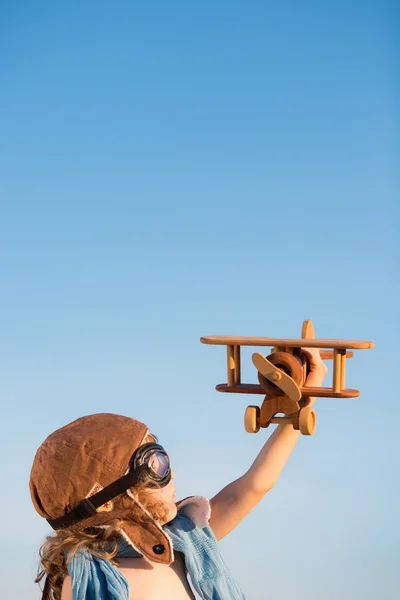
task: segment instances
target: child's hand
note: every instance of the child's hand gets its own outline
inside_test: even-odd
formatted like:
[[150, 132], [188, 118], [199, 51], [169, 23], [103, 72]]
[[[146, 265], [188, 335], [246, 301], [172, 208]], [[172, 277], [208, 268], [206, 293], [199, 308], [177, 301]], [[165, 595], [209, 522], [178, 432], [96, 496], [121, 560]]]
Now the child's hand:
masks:
[[[306, 355], [309, 360], [310, 364], [310, 371], [305, 382], [304, 387], [320, 387], [322, 384], [324, 379], [328, 372], [328, 368], [322, 360], [318, 348], [301, 348]], [[315, 403], [315, 398], [305, 398], [302, 406], [311, 406]]]
[[321, 380], [321, 384], [328, 371], [328, 369], [324, 362], [322, 361], [319, 349], [315, 348], [302, 348], [302, 350], [307, 356], [310, 362], [310, 371], [314, 373], [318, 372], [322, 378]]

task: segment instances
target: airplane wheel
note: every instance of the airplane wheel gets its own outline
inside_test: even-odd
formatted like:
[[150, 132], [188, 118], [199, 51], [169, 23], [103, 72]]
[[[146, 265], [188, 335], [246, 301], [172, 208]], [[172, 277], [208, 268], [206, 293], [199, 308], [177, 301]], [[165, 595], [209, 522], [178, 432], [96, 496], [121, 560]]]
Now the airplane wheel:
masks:
[[[303, 382], [303, 367], [300, 358], [285, 352], [274, 352], [266, 357], [270, 363], [291, 377], [297, 385], [302, 386]], [[265, 392], [270, 395], [283, 395], [284, 393], [279, 387], [270, 381], [260, 373], [258, 371], [258, 379], [260, 384]]]
[[248, 406], [245, 412], [244, 423], [246, 432], [251, 433], [257, 433], [260, 428], [260, 407], [250, 405], [252, 406]]
[[300, 410], [299, 417], [299, 427], [301, 434], [306, 435], [313, 435], [316, 427], [316, 415], [314, 409], [311, 407], [305, 407]]

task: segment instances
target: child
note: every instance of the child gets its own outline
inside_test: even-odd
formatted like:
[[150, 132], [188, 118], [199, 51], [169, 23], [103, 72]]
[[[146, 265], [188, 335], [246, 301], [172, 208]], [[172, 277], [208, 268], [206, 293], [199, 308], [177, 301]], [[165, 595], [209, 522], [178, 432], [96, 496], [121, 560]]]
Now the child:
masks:
[[[242, 600], [244, 596], [221, 556], [217, 542], [236, 526], [274, 485], [299, 437], [291, 425], [278, 426], [245, 474], [221, 490], [210, 502], [204, 497], [191, 497], [175, 503], [174, 471], [170, 467], [168, 455], [144, 424], [130, 418], [111, 414], [96, 414], [80, 418], [50, 435], [37, 451], [31, 471], [30, 484], [31, 497], [35, 508], [57, 532], [47, 538], [41, 549], [41, 570], [36, 581], [45, 577], [42, 600], [179, 600], [194, 598], [193, 591], [203, 600]], [[321, 386], [327, 370], [317, 349], [304, 349], [310, 361], [310, 371], [305, 385], [315, 387]]]

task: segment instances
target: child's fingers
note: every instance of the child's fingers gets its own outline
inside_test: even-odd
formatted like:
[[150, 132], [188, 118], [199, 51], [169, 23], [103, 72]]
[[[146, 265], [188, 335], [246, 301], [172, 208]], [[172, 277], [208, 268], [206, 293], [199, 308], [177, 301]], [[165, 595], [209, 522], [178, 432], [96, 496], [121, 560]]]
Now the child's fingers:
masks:
[[309, 359], [310, 363], [310, 371], [322, 370], [327, 371], [327, 368], [321, 357], [320, 352], [318, 348], [302, 348], [303, 351]]

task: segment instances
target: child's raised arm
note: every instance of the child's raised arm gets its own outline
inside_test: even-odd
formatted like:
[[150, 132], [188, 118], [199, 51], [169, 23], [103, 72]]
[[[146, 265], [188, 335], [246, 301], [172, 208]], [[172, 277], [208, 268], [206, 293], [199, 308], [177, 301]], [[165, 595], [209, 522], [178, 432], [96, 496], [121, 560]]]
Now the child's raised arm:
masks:
[[[217, 539], [221, 539], [231, 531], [254, 507], [274, 485], [296, 444], [300, 435], [299, 431], [294, 430], [293, 426], [284, 424], [278, 426], [263, 447], [248, 471], [241, 477], [223, 488], [211, 501], [211, 514], [210, 525]], [[320, 387], [328, 370], [323, 362], [317, 349], [303, 349], [309, 357], [311, 370], [304, 386], [313, 387]], [[307, 405], [312, 405], [316, 399], [310, 398]]]

